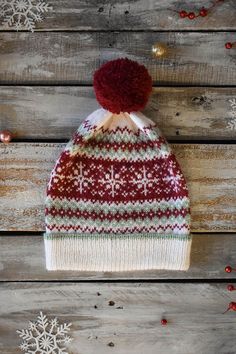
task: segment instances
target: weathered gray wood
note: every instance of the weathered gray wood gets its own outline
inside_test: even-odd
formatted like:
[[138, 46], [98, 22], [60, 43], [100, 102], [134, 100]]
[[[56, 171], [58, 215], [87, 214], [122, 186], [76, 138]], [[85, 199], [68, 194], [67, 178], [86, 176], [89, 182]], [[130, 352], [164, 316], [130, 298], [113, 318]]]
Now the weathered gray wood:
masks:
[[[222, 145], [212, 144], [208, 145], [188, 144], [172, 145], [188, 183], [190, 192], [192, 215], [192, 232], [236, 231], [236, 176], [235, 172], [236, 166], [236, 145]], [[57, 143], [13, 143], [7, 146], [0, 144], [0, 202], [1, 206], [0, 213], [1, 221], [0, 230], [44, 231], [44, 205], [46, 186], [51, 170], [65, 145]]]
[[[33, 86], [29, 87], [13, 86], [6, 87], [2, 86], [0, 92], [0, 129], [5, 129], [9, 130], [14, 134], [15, 138], [25, 139], [30, 138], [49, 138], [56, 139], [61, 138], [66, 139], [70, 137], [80, 124], [91, 112], [99, 107], [94, 95], [93, 88], [89, 87], [61, 86]], [[148, 105], [144, 112], [147, 116], [156, 121], [159, 127], [167, 138], [172, 139], [181, 139], [181, 140], [193, 138], [198, 139], [231, 139], [236, 137], [236, 128], [231, 127], [230, 124], [233, 120], [233, 113], [232, 103], [235, 99], [236, 95], [236, 88], [204, 88], [200, 87], [176, 88], [160, 87], [162, 88], [154, 88]]]
[[45, 262], [45, 253], [44, 249], [43, 236], [31, 235], [33, 236], [15, 236], [9, 235], [0, 237], [0, 281], [41, 280], [93, 280], [100, 279], [104, 280], [109, 279], [172, 279], [209, 279], [236, 278], [236, 271], [229, 274], [224, 271], [226, 265], [235, 266], [236, 252], [236, 234], [194, 234], [193, 238], [191, 254], [191, 266], [187, 272], [179, 271], [160, 271], [154, 270], [150, 271], [122, 272], [113, 273], [105, 272], [61, 272], [50, 272], [46, 271]]
[[[7, 283], [1, 285], [1, 299], [0, 318], [1, 338], [0, 347], [1, 353], [14, 354], [19, 353], [17, 346], [21, 343], [21, 339], [16, 335], [16, 330], [27, 328], [29, 321], [34, 321], [41, 310], [51, 319], [56, 316], [60, 322], [72, 322], [70, 335], [75, 339], [67, 346], [69, 353], [104, 354], [112, 353], [121, 354], [154, 354], [158, 353], [171, 354], [234, 354], [236, 350], [235, 334], [236, 324], [234, 312], [222, 313], [227, 307], [228, 303], [235, 300], [233, 293], [226, 290], [226, 284], [163, 284], [141, 283], [128, 284], [74, 283], [70, 284], [30, 283]], [[165, 327], [161, 326], [160, 321], [164, 315], [170, 323]], [[110, 300], [114, 302], [113, 306], [109, 305]]]
[[[224, 45], [229, 39], [229, 32], [207, 33], [188, 32], [184, 33], [126, 32], [102, 32], [80, 33], [76, 32], [20, 33], [2, 33], [0, 35], [0, 83], [58, 83], [70, 83], [91, 84], [94, 71], [105, 61], [119, 57], [128, 57], [146, 65], [152, 76], [154, 84], [169, 84], [206, 85], [210, 84], [217, 85], [234, 85], [236, 80], [235, 59], [235, 51], [225, 49]], [[165, 58], [157, 59], [152, 56], [151, 47], [155, 42], [163, 42], [168, 44], [168, 53]], [[230, 41], [235, 34], [231, 33]]]
[[[174, 10], [179, 11], [183, 9], [187, 11], [194, 11], [197, 13], [202, 6], [210, 7], [210, 0], [204, 3], [200, 0], [192, 2], [186, 1], [177, 2], [176, 0], [147, 0], [143, 1], [137, 0], [122, 1], [112, 0], [101, 1], [91, 0], [50, 0], [50, 4], [54, 9], [44, 15], [44, 21], [37, 23], [37, 30], [118, 30], [197, 30], [195, 29], [231, 30], [236, 29], [235, 16], [235, 4], [234, 0], [226, 1], [219, 6], [206, 18], [199, 18], [193, 21], [180, 19], [178, 15]], [[5, 29], [2, 25], [0, 29]]]

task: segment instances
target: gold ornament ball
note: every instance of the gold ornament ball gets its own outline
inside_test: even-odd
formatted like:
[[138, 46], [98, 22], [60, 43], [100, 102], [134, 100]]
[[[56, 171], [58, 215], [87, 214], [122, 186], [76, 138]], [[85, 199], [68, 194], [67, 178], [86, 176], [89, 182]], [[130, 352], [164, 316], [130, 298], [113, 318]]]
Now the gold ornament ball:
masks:
[[152, 53], [153, 53], [155, 57], [161, 57], [165, 55], [167, 51], [167, 46], [163, 43], [155, 43], [152, 47]]

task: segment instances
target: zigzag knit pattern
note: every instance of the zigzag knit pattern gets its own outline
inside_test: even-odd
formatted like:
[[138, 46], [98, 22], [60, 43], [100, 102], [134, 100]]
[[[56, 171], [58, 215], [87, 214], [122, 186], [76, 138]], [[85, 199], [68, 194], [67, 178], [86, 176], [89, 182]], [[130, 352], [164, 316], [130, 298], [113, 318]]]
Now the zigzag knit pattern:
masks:
[[46, 209], [46, 225], [45, 240], [47, 269], [119, 271], [139, 269], [188, 269], [191, 244], [190, 227], [190, 211], [187, 185], [178, 163], [167, 142], [153, 122], [140, 113], [127, 113], [113, 114], [103, 109], [99, 109], [89, 116], [82, 124], [62, 152], [51, 174], [47, 188]]

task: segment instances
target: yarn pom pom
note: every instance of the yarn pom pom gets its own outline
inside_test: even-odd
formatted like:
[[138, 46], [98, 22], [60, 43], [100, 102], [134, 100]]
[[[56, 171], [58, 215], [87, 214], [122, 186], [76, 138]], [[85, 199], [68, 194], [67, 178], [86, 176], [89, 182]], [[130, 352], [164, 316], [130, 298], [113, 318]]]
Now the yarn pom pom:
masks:
[[147, 102], [152, 89], [152, 80], [145, 66], [126, 58], [122, 58], [107, 62], [96, 71], [94, 75], [94, 87], [96, 96], [98, 101], [102, 107], [113, 113], [119, 114], [121, 112], [129, 112], [127, 113], [138, 111], [144, 108]]

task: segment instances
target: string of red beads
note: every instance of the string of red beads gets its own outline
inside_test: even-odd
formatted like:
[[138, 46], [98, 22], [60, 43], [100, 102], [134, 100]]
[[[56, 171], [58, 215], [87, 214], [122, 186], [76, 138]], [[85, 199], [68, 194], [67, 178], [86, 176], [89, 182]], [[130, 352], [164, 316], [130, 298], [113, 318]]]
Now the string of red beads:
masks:
[[185, 10], [177, 11], [181, 19], [182, 18], [187, 18], [191, 20], [193, 20], [197, 18], [198, 17], [206, 17], [211, 11], [214, 7], [220, 3], [222, 3], [225, 1], [223, 0], [215, 0], [210, 7], [207, 8], [203, 7], [197, 12], [199, 13], [192, 12], [188, 12]]

